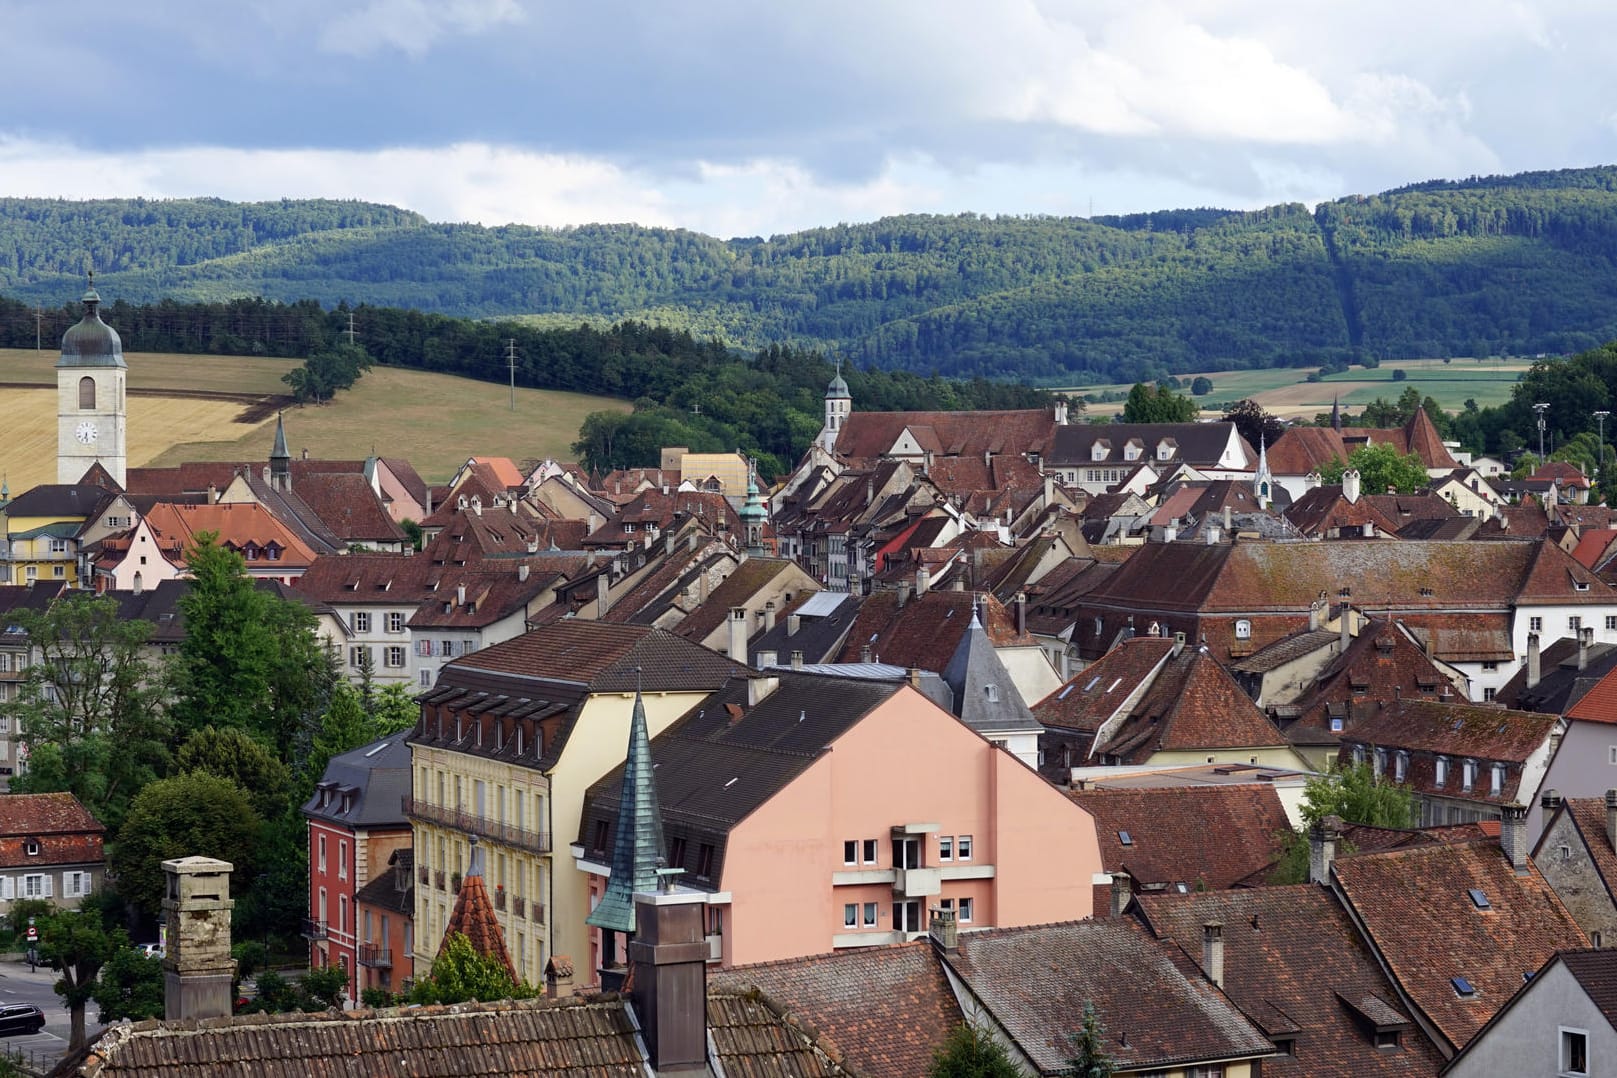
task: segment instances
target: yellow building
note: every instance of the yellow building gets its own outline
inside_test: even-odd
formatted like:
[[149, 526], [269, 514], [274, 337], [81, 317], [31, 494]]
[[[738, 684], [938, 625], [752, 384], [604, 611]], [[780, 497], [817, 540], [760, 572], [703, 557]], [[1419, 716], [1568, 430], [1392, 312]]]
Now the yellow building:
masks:
[[[642, 686], [650, 733], [654, 736], [744, 668], [661, 629], [568, 619], [470, 654], [442, 668], [435, 689], [423, 696], [421, 718], [409, 740], [412, 747], [412, 794], [406, 809], [412, 821], [416, 873], [415, 938], [417, 969], [427, 970], [438, 950], [469, 855], [469, 837], [477, 835], [485, 859], [484, 877], [519, 977], [538, 985], [550, 956], [587, 956], [588, 878], [575, 868], [568, 848], [577, 841], [584, 794], [590, 785], [624, 760], [635, 689]], [[579, 984], [594, 982], [595, 972], [579, 969]]]
[[105, 535], [107, 520], [126, 529], [133, 524], [133, 512], [119, 494], [95, 485], [47, 484], [34, 487], [8, 503], [0, 511], [4, 541], [0, 546], [0, 583], [24, 585], [40, 581], [60, 581], [77, 588], [80, 577], [80, 548], [89, 530]]

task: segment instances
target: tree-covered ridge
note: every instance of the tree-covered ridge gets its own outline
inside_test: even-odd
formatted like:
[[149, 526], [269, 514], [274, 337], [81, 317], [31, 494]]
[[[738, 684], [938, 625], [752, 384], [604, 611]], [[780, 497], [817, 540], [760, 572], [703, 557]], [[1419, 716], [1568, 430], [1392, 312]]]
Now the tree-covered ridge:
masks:
[[1405, 356], [1567, 353], [1617, 337], [1617, 167], [1422, 183], [1372, 196], [1240, 212], [1205, 208], [1097, 218], [908, 215], [776, 236], [723, 241], [684, 230], [606, 224], [556, 229], [426, 223], [415, 214], [359, 203], [94, 202], [0, 201], [0, 290], [29, 303], [56, 306], [78, 294], [84, 263], [93, 260], [108, 299], [221, 303], [244, 296], [403, 308], [483, 318], [587, 318], [603, 325], [633, 319], [755, 348], [774, 343], [821, 349], [884, 368], [1078, 383], [1147, 380], [1196, 370], [1346, 362]]

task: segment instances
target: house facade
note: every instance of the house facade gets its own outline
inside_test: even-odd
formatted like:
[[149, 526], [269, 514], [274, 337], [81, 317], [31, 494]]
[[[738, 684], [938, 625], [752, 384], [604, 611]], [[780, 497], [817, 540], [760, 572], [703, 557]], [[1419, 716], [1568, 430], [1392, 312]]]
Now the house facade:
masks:
[[61, 909], [76, 909], [84, 897], [101, 888], [105, 871], [104, 828], [73, 795], [66, 793], [0, 795], [0, 913], [10, 908], [13, 902], [26, 899], [44, 899]]

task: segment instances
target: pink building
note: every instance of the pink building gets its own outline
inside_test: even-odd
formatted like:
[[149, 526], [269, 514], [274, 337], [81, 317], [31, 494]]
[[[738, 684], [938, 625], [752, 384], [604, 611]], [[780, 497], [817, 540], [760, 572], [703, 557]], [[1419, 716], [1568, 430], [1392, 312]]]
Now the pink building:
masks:
[[[903, 941], [925, 933], [931, 908], [953, 909], [964, 931], [1086, 918], [1092, 914], [1092, 883], [1101, 866], [1093, 817], [1007, 751], [996, 746], [902, 679], [878, 680], [786, 671], [731, 682], [651, 742], [667, 865], [684, 870], [677, 888], [707, 893], [710, 962], [731, 966]], [[605, 888], [624, 781], [620, 766], [587, 793], [574, 859], [590, 875], [592, 905]], [[599, 967], [598, 940], [592, 933], [591, 974]], [[649, 832], [654, 821], [632, 819], [630, 825]]]

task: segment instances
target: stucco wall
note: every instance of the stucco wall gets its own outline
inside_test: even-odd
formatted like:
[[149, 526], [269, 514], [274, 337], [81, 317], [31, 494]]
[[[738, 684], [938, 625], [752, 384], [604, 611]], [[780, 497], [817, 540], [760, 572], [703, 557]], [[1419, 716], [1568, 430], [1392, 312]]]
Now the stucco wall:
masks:
[[[740, 964], [826, 952], [837, 936], [860, 934], [875, 944], [892, 940], [894, 889], [890, 876], [835, 885], [836, 874], [883, 876], [892, 869], [892, 827], [935, 823], [923, 836], [923, 866], [944, 871], [940, 894], [922, 899], [922, 913], [943, 898], [972, 898], [973, 918], [963, 929], [1039, 923], [1087, 917], [1092, 912], [1091, 877], [1101, 866], [1092, 817], [1005, 751], [999, 750], [916, 692], [905, 687], [831, 745], [831, 751], [730, 832], [721, 888], [733, 895], [725, 942], [727, 963]], [[877, 903], [877, 926], [847, 931], [843, 919], [843, 905]], [[876, 839], [877, 862], [850, 866], [843, 861], [843, 842]], [[939, 836], [953, 837], [957, 856], [945, 863], [939, 857]], [[961, 835], [973, 837], [970, 861], [957, 857]]]
[[[1547, 831], [1534, 859], [1535, 864], [1577, 922], [1594, 943], [1595, 933], [1599, 933], [1600, 945], [1617, 945], [1617, 907], [1595, 868], [1584, 839], [1576, 829], [1569, 814], [1563, 813]], [[1602, 835], [1588, 836], [1588, 841], [1602, 842]]]
[[[1564, 798], [1603, 797], [1607, 789], [1617, 788], [1617, 764], [1611, 763], [1613, 751], [1617, 749], [1617, 725], [1570, 720], [1555, 754], [1550, 761], [1539, 791], [1555, 790]], [[1530, 841], [1536, 841], [1547, 821], [1539, 796], [1528, 799], [1524, 791], [1523, 800], [1529, 806], [1528, 825]]]
[[1503, 1076], [1560, 1075], [1560, 1030], [1566, 1026], [1587, 1032], [1589, 1073], [1596, 1076], [1617, 1074], [1617, 1034], [1563, 965], [1557, 965], [1540, 977], [1484, 1035], [1486, 1039], [1478, 1043], [1446, 1073], [1449, 1078], [1497, 1078]]

